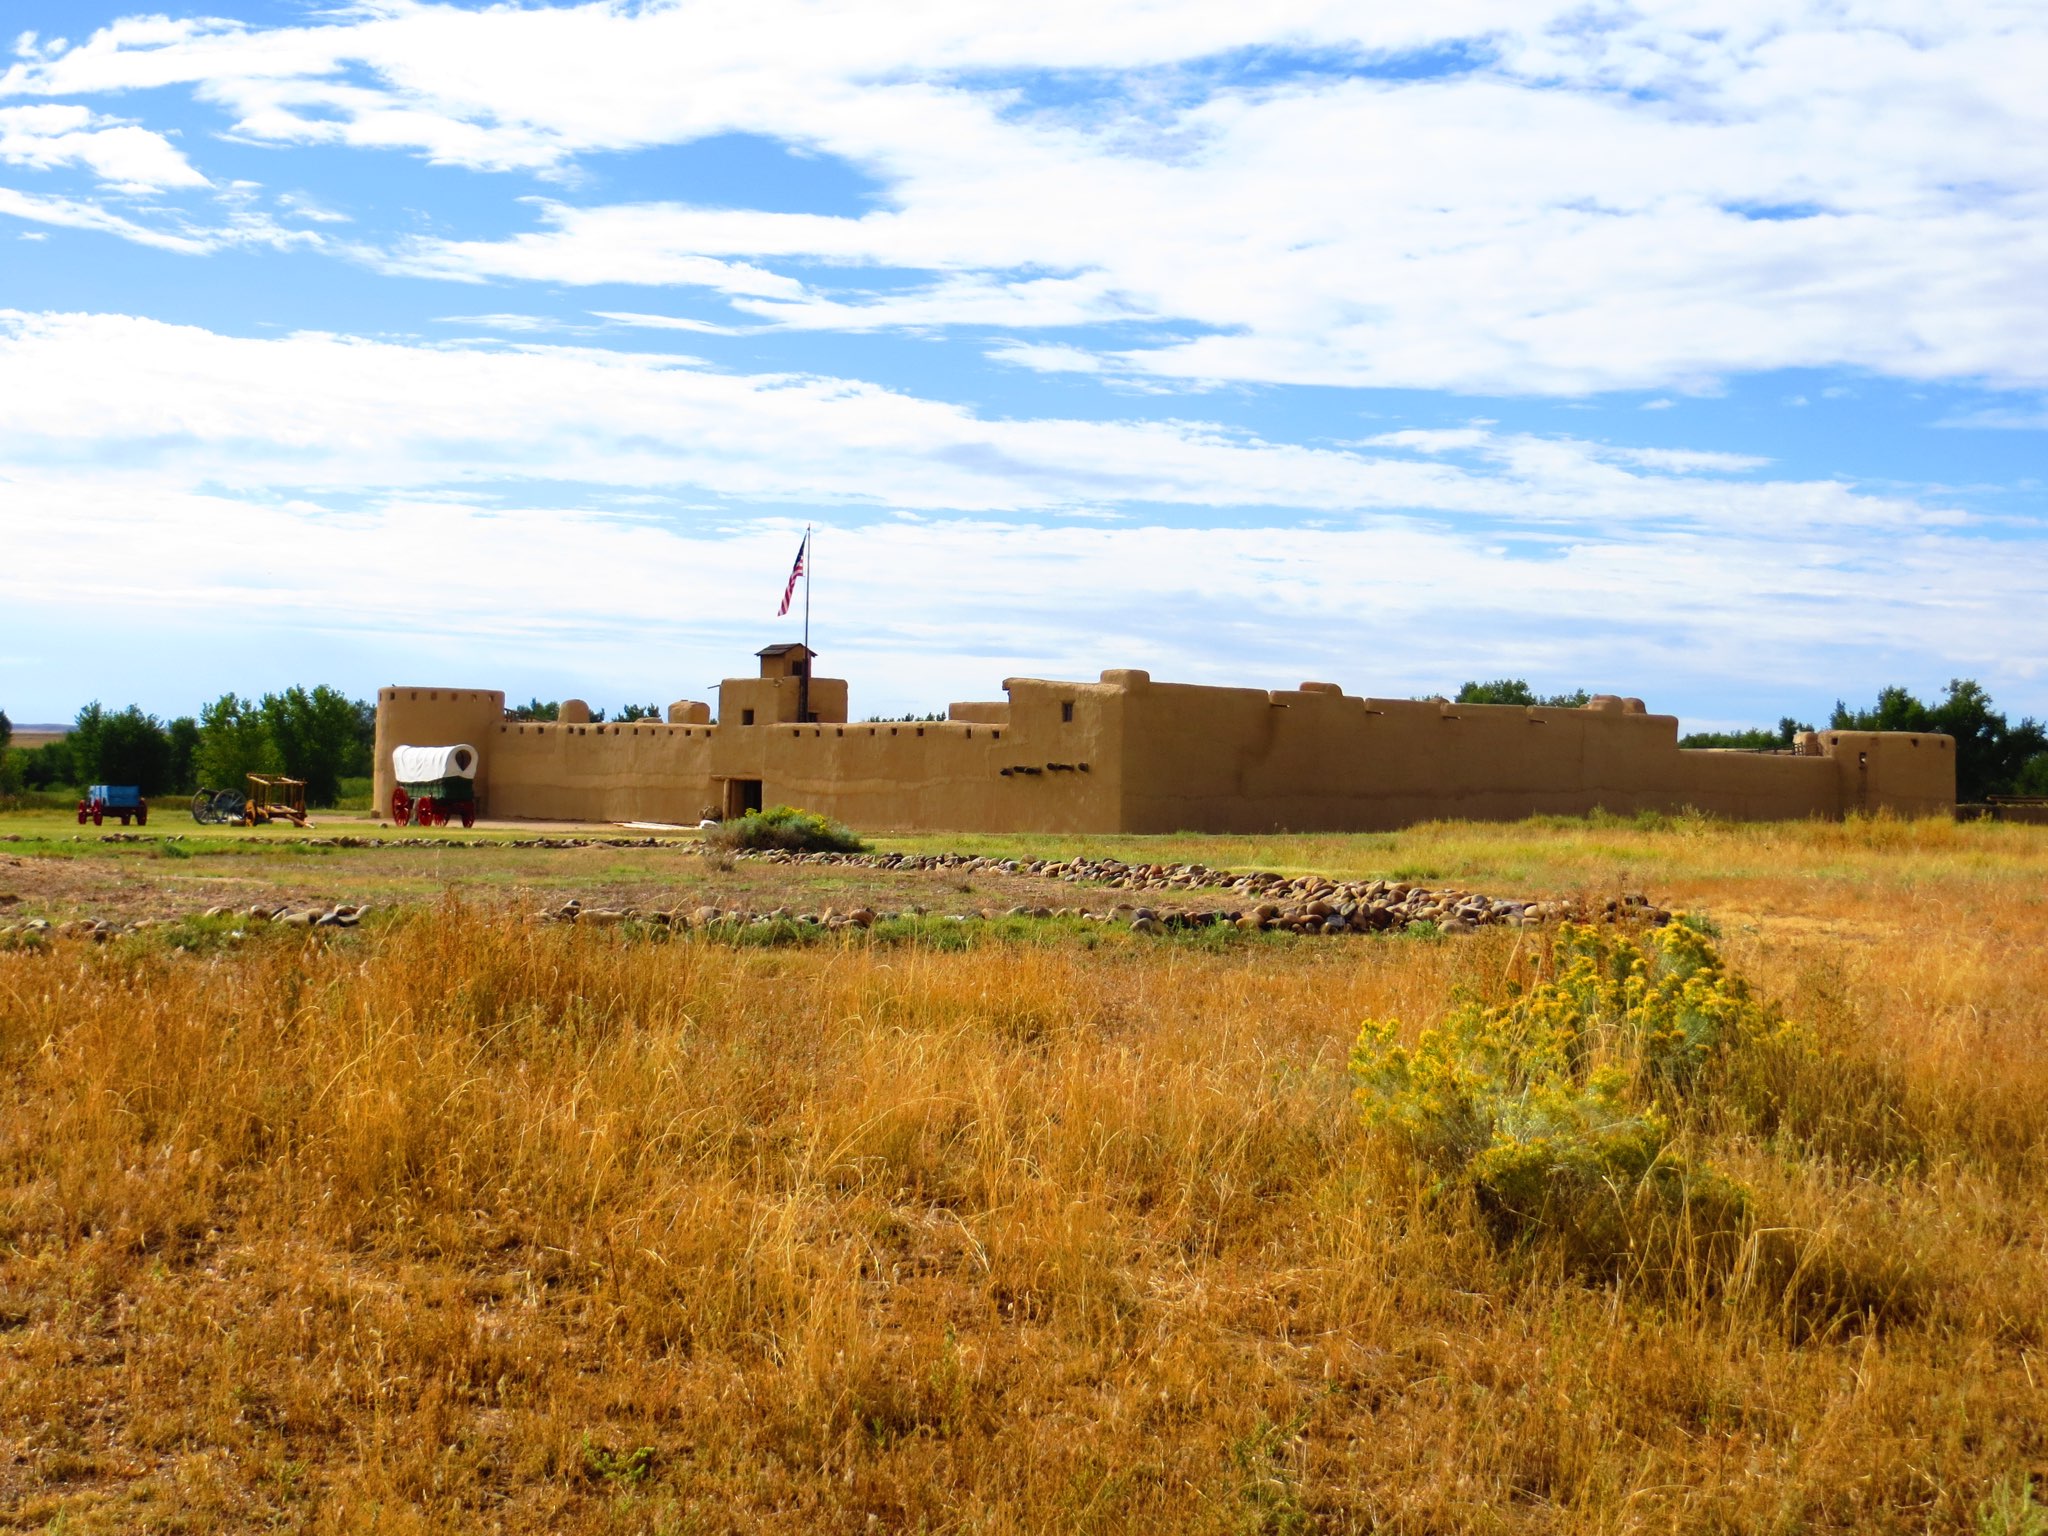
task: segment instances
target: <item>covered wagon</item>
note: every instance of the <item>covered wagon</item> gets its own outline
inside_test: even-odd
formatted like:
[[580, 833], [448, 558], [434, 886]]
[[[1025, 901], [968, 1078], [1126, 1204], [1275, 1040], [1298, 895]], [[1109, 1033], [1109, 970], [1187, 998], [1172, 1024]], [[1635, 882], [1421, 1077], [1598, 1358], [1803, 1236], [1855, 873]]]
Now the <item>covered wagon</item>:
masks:
[[476, 814], [475, 779], [479, 758], [474, 746], [458, 744], [446, 746], [399, 746], [393, 749], [392, 762], [395, 783], [390, 810], [395, 824], [442, 825], [457, 816], [464, 827], [473, 826]]

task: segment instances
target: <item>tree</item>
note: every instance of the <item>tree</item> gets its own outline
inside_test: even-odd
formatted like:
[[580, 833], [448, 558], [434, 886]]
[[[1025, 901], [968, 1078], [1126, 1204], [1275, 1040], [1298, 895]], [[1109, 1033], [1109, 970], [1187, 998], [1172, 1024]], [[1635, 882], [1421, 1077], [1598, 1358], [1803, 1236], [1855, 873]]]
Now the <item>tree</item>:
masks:
[[1789, 717], [1781, 717], [1775, 730], [1759, 728], [1733, 732], [1703, 732], [1691, 733], [1681, 738], [1679, 745], [1686, 749], [1715, 748], [1763, 751], [1788, 749], [1800, 733], [1813, 731], [1813, 727]]
[[23, 783], [26, 788], [38, 791], [73, 786], [80, 782], [80, 776], [75, 772], [70, 741], [67, 736], [45, 744], [41, 747], [17, 753]]
[[102, 715], [95, 743], [96, 755], [89, 763], [73, 755], [86, 780], [93, 783], [136, 786], [144, 797], [159, 795], [171, 786], [171, 743], [160, 721], [131, 704], [125, 710]]
[[12, 724], [5, 711], [0, 709], [0, 796], [16, 793], [20, 787], [22, 774], [21, 754], [14, 753], [11, 747]]
[[170, 751], [167, 788], [179, 792], [189, 792], [197, 788], [196, 761], [200, 737], [198, 722], [190, 716], [181, 716], [172, 720], [165, 729]]
[[1462, 685], [1454, 701], [1463, 704], [1496, 704], [1532, 707], [1579, 708], [1589, 702], [1591, 696], [1584, 688], [1561, 694], [1544, 696], [1536, 694], [1527, 681], [1520, 679], [1501, 679], [1489, 682], [1468, 681]]
[[247, 773], [268, 771], [275, 765], [265, 725], [259, 706], [230, 692], [202, 708], [198, 720], [199, 737], [194, 759], [198, 787], [243, 789]]
[[145, 797], [160, 793], [169, 786], [170, 746], [160, 722], [133, 704], [118, 712], [108, 712], [97, 700], [80, 710], [66, 743], [72, 782], [82, 788], [94, 783], [137, 786]]
[[1956, 739], [1957, 800], [1980, 801], [1987, 795], [2014, 793], [2036, 757], [2048, 752], [2048, 729], [2029, 717], [2014, 724], [1993, 709], [1989, 693], [1974, 680], [1953, 679], [1938, 704], [1927, 705], [1902, 686], [1881, 689], [1874, 708], [1854, 711], [1838, 700], [1831, 721], [1832, 729], [1945, 733]]
[[11, 748], [12, 724], [4, 709], [0, 709], [0, 758]]
[[80, 710], [74, 720], [73, 729], [65, 739], [68, 749], [69, 783], [82, 788], [97, 779], [99, 762], [99, 741], [104, 728], [106, 713], [98, 701], [94, 699]]
[[626, 704], [618, 713], [615, 718], [621, 722], [630, 723], [643, 720], [661, 721], [662, 717], [661, 711], [654, 703], [643, 706], [635, 704]]
[[532, 722], [552, 722], [558, 720], [559, 710], [559, 701], [539, 701], [536, 697], [524, 706], [516, 706], [511, 712], [516, 720]]
[[343, 771], [344, 777], [364, 778], [374, 774], [374, 751], [376, 716], [376, 704], [369, 700], [356, 700], [351, 705], [354, 715], [354, 746], [349, 760]]
[[337, 690], [322, 684], [309, 691], [295, 686], [277, 694], [266, 694], [259, 705], [261, 720], [277, 759], [289, 775], [304, 780], [309, 805], [332, 805], [339, 794], [339, 782], [358, 755], [359, 717], [357, 705]]

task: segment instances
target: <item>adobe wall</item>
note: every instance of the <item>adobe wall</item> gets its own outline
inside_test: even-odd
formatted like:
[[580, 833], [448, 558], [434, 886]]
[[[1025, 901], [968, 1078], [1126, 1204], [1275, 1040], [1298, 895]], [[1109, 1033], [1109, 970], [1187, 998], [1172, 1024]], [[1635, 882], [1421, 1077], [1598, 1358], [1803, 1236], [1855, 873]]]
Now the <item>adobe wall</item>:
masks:
[[434, 746], [467, 743], [478, 748], [477, 794], [487, 807], [493, 783], [496, 754], [491, 749], [504, 713], [504, 693], [491, 690], [387, 687], [379, 690], [374, 734], [372, 807], [381, 816], [389, 813], [395, 781], [391, 766], [391, 750], [400, 745]]
[[1850, 809], [1935, 811], [1953, 805], [1953, 749], [1946, 737], [1852, 737], [1853, 733], [1825, 733], [1815, 757], [1679, 750], [1676, 717], [1647, 714], [1632, 700], [1576, 710], [1350, 697], [1323, 683], [1283, 692], [1157, 684], [1133, 672], [1128, 682], [1125, 826], [1132, 831], [1388, 830], [1431, 818], [1514, 819], [1534, 814], [1698, 810], [1743, 819], [1833, 818]]
[[843, 718], [794, 724], [788, 679], [735, 679], [720, 690], [724, 707], [752, 699], [757, 724], [703, 723], [699, 709], [677, 707], [674, 722], [524, 724], [505, 721], [497, 691], [391, 688], [379, 692], [376, 802], [389, 806], [391, 747], [469, 742], [480, 749], [479, 797], [486, 816], [546, 820], [652, 820], [685, 823], [729, 809], [728, 786], [758, 781], [760, 804], [793, 803], [871, 830], [1100, 832], [1384, 830], [1436, 818], [1512, 820], [1533, 814], [1699, 810], [1740, 819], [1834, 818], [1851, 811], [1943, 812], [1954, 805], [1954, 744], [1945, 736], [1825, 731], [1805, 738], [1797, 755], [1680, 750], [1675, 717], [1648, 714], [1637, 701], [1603, 700], [1579, 710], [1352, 697], [1326, 682], [1278, 692], [1155, 683], [1142, 671], [1106, 671], [1095, 685], [1009, 678], [1006, 702], [956, 704], [945, 722], [845, 723], [843, 680], [813, 679], [813, 697]]
[[[725, 809], [727, 780], [759, 780], [761, 804], [790, 803], [874, 830], [1117, 831], [1121, 814], [1121, 690], [1111, 687], [1012, 680], [1006, 719], [852, 724], [839, 722], [728, 724], [510, 722], [502, 719], [502, 693], [390, 688], [379, 692], [376, 807], [389, 805], [391, 747], [469, 741], [480, 751], [479, 799], [486, 816], [538, 820], [647, 820], [693, 823], [707, 810]], [[844, 697], [843, 680], [813, 679], [813, 698], [829, 683]]]

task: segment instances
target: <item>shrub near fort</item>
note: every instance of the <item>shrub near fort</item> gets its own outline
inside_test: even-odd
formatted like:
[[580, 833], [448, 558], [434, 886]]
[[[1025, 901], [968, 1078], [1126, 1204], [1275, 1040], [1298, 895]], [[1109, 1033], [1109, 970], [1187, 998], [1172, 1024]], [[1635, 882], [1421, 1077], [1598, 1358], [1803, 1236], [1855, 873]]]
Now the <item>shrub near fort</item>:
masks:
[[711, 847], [728, 851], [751, 850], [779, 850], [797, 852], [859, 852], [866, 846], [857, 835], [843, 824], [819, 814], [781, 804], [763, 811], [750, 811], [741, 817], [729, 819], [707, 833], [704, 841]]

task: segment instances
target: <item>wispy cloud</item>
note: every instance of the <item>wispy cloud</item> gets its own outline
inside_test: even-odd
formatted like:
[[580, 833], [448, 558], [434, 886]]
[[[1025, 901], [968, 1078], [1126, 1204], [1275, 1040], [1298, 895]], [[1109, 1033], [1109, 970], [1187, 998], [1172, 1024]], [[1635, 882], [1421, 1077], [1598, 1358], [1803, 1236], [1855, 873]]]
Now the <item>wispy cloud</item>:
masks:
[[[407, 0], [296, 28], [155, 19], [123, 21], [66, 50], [42, 47], [0, 75], [0, 96], [47, 97], [187, 84], [251, 140], [403, 152], [479, 170], [573, 171], [582, 156], [745, 132], [844, 159], [885, 189], [876, 209], [853, 217], [652, 203], [539, 205], [537, 228], [499, 239], [436, 235], [354, 247], [388, 271], [449, 280], [702, 287], [763, 322], [794, 329], [1032, 328], [1138, 321], [1173, 327], [1174, 340], [1125, 342], [1109, 371], [1167, 380], [1275, 382], [1554, 394], [1702, 386], [1732, 374], [1805, 365], [2029, 386], [2048, 380], [2034, 325], [2048, 170], [2030, 147], [2048, 137], [2048, 96], [2016, 84], [2048, 76], [2048, 27], [2037, 5], [1988, 0], [1904, 13], [1887, 0], [1722, 6], [1708, 24], [1684, 5], [1586, 10], [1565, 0], [1368, 9], [1305, 0], [1271, 6], [1046, 3], [1029, 14], [977, 3], [890, 15], [768, 0], [711, 28], [693, 6], [464, 7]], [[1257, 48], [1291, 48], [1326, 61], [1273, 86], [1184, 71], [1168, 93], [1146, 88], [1160, 72]], [[1468, 68], [1410, 78], [1369, 67], [1404, 53], [1484, 42]], [[926, 273], [923, 284], [863, 290], [863, 267]], [[1034, 97], [1048, 71], [1079, 89]]]

